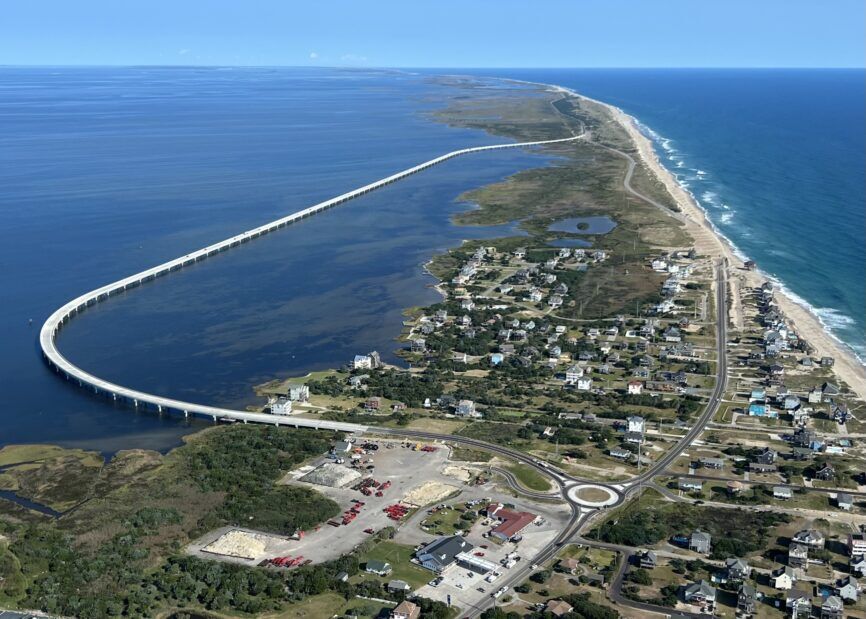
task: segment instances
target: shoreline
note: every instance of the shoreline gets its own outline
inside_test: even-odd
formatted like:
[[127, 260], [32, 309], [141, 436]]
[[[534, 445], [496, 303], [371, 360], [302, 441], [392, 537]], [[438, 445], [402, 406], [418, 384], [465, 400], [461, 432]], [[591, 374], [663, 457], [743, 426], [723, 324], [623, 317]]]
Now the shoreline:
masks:
[[602, 106], [610, 112], [614, 120], [627, 132], [637, 149], [640, 159], [648, 169], [665, 187], [681, 210], [687, 231], [693, 237], [697, 251], [716, 257], [726, 258], [730, 266], [730, 281], [732, 302], [731, 320], [738, 327], [742, 320], [739, 297], [741, 287], [758, 287], [766, 281], [774, 282], [778, 290], [775, 296], [778, 306], [801, 337], [813, 347], [817, 356], [832, 356], [835, 360], [833, 370], [859, 398], [866, 398], [866, 369], [849, 347], [830, 332], [811, 309], [793, 297], [782, 282], [759, 270], [749, 271], [745, 269], [745, 259], [728, 238], [718, 231], [703, 209], [698, 205], [694, 197], [661, 162], [651, 140], [641, 130], [639, 120], [613, 105], [580, 94], [569, 88], [551, 84], [537, 84], [554, 91], [569, 95]]

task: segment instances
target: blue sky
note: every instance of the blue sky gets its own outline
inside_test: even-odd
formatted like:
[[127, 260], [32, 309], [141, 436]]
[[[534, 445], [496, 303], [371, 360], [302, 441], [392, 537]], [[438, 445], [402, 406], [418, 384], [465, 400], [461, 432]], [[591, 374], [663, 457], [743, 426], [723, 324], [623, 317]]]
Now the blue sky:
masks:
[[338, 65], [405, 67], [864, 67], [866, 6], [863, 0], [674, 0], [441, 0], [422, 2], [407, 0], [328, 0], [310, 3], [284, 0], [23, 0], [4, 3], [0, 26], [0, 65], [105, 65], [158, 64], [247, 65]]

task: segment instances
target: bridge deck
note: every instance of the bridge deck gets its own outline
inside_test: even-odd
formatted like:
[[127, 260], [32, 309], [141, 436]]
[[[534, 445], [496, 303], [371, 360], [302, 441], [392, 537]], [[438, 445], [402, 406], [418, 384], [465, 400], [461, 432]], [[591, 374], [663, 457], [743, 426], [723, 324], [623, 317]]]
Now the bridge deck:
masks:
[[307, 427], [352, 432], [361, 432], [367, 429], [363, 425], [241, 411], [193, 403], [160, 396], [119, 385], [90, 374], [66, 359], [57, 347], [56, 337], [61, 328], [79, 312], [116, 294], [137, 286], [237, 246], [365, 194], [458, 156], [471, 153], [510, 148], [551, 144], [578, 140], [581, 136], [558, 139], [518, 143], [510, 143], [461, 149], [451, 152], [281, 218], [88, 292], [70, 301], [52, 313], [43, 325], [40, 332], [40, 346], [47, 361], [58, 372], [99, 394], [127, 401], [135, 406], [150, 406], [159, 410], [213, 418], [299, 427]]

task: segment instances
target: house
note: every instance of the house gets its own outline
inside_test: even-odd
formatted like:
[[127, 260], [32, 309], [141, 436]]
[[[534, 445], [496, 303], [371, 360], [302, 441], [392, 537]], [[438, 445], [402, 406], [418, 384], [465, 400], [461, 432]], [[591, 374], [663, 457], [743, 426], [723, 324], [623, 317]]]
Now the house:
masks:
[[273, 397], [269, 398], [269, 407], [271, 414], [278, 415], [290, 415], [292, 412], [292, 401], [288, 398], [280, 396], [281, 397]]
[[628, 394], [633, 395], [638, 395], [642, 394], [643, 384], [641, 381], [633, 380], [628, 382], [627, 389]]
[[426, 352], [427, 348], [426, 347], [426, 340], [423, 338], [416, 338], [411, 341], [410, 349], [412, 353], [413, 352], [421, 353]]
[[716, 599], [716, 590], [710, 583], [705, 580], [701, 580], [686, 587], [683, 592], [683, 598], [688, 603], [702, 603], [714, 604]]
[[352, 369], [372, 369], [372, 358], [368, 355], [357, 355], [353, 358], [352, 365]]
[[796, 572], [791, 566], [784, 566], [772, 572], [770, 576], [770, 583], [773, 588], [779, 590], [791, 590], [796, 581]]
[[717, 470], [723, 469], [724, 465], [724, 460], [720, 458], [708, 457], [703, 457], [699, 459], [699, 463], [706, 468]]
[[812, 606], [810, 593], [804, 591], [795, 589], [788, 592], [786, 596], [786, 607], [789, 611], [791, 619], [808, 619], [811, 615]]
[[793, 498], [793, 491], [791, 487], [785, 486], [773, 486], [773, 497], [779, 499], [787, 500]]
[[386, 587], [387, 591], [391, 593], [395, 593], [400, 592], [407, 593], [411, 591], [410, 585], [406, 582], [402, 580], [392, 580], [387, 583]]
[[836, 587], [836, 594], [844, 601], [856, 602], [858, 600], [860, 589], [857, 579], [849, 575], [838, 581]]
[[748, 467], [748, 471], [760, 474], [765, 474], [774, 472], [778, 469], [775, 464], [766, 464], [751, 462]]
[[678, 481], [678, 487], [681, 491], [690, 492], [702, 492], [703, 486], [703, 482], [699, 480], [681, 477]]
[[853, 507], [853, 496], [847, 493], [839, 492], [837, 494], [836, 501], [837, 507], [845, 511], [851, 511]]
[[711, 549], [711, 534], [699, 530], [696, 530], [690, 535], [688, 549], [703, 554], [709, 554]]
[[800, 406], [800, 401], [798, 397], [793, 395], [785, 396], [781, 403], [782, 408], [787, 411], [792, 411], [796, 409]]
[[751, 568], [746, 561], [739, 558], [732, 557], [725, 560], [725, 573], [728, 580], [733, 581], [745, 580], [751, 575]]
[[560, 307], [563, 303], [563, 298], [559, 295], [551, 295], [548, 300], [549, 307], [555, 308]]
[[573, 365], [566, 369], [565, 378], [566, 383], [571, 384], [575, 384], [578, 380], [584, 376], [584, 369], [577, 365]]
[[481, 414], [476, 410], [474, 401], [470, 400], [460, 400], [456, 408], [455, 413], [459, 417], [480, 418]]
[[545, 613], [549, 613], [556, 617], [562, 616], [572, 612], [573, 608], [571, 605], [562, 600], [549, 600], [544, 609]]
[[499, 524], [490, 531], [490, 535], [504, 542], [512, 539], [516, 537], [530, 524], [536, 520], [536, 514], [508, 509], [501, 503], [492, 503], [486, 507], [485, 512], [488, 518], [492, 518], [497, 520]]
[[821, 366], [826, 367], [831, 367], [833, 366], [835, 361], [833, 357], [831, 356], [825, 356], [820, 359]]
[[542, 291], [536, 288], [530, 291], [528, 299], [533, 302], [540, 302], [543, 297]]
[[861, 555], [858, 557], [852, 557], [849, 563], [849, 571], [862, 577], [866, 575], [866, 558]]
[[338, 582], [348, 582], [349, 576], [348, 572], [342, 571], [335, 576], [335, 580]]
[[778, 412], [772, 409], [769, 404], [761, 403], [751, 403], [748, 409], [748, 415], [750, 416], [772, 418], [778, 418]]
[[374, 396], [367, 399], [364, 405], [364, 408], [371, 411], [379, 410], [381, 406], [381, 398], [377, 396]]
[[592, 386], [592, 378], [580, 378], [577, 382], [577, 390], [587, 391], [591, 390]]
[[837, 423], [842, 424], [846, 423], [850, 416], [850, 412], [847, 405], [843, 403], [834, 403], [831, 407], [831, 416]]
[[375, 574], [381, 576], [386, 576], [390, 574], [392, 570], [391, 564], [378, 560], [372, 559], [367, 561], [365, 567], [365, 572]]
[[848, 548], [849, 554], [852, 558], [857, 557], [862, 557], [866, 556], [866, 536], [862, 531], [848, 534]]
[[792, 537], [792, 542], [805, 545], [811, 548], [824, 548], [825, 542], [825, 536], [819, 531], [815, 529], [801, 530]]
[[459, 535], [455, 535], [448, 537], [442, 537], [423, 546], [416, 552], [416, 557], [422, 566], [434, 572], [439, 573], [446, 569], [457, 561], [457, 554], [473, 552], [474, 546]]
[[769, 448], [766, 447], [754, 456], [754, 461], [761, 464], [773, 464], [775, 461], [777, 456], [777, 452]]
[[421, 612], [420, 607], [412, 602], [405, 600], [392, 609], [388, 619], [419, 619]]
[[495, 366], [501, 364], [504, 360], [504, 355], [501, 353], [493, 353], [490, 357], [490, 363]]
[[821, 607], [820, 619], [843, 619], [844, 615], [844, 603], [842, 599], [832, 594], [825, 599]]
[[824, 481], [832, 481], [835, 477], [835, 471], [832, 465], [826, 464], [817, 470], [814, 475], [815, 478]]
[[289, 383], [287, 390], [287, 396], [290, 401], [303, 403], [309, 401], [310, 395], [310, 390], [307, 384], [299, 383]]
[[645, 419], [640, 416], [629, 416], [626, 420], [627, 424], [626, 429], [627, 432], [632, 432], [643, 433], [645, 430]]
[[794, 568], [805, 568], [808, 564], [808, 553], [809, 547], [804, 544], [793, 542], [789, 545], [788, 552], [788, 566]]
[[753, 389], [750, 395], [749, 402], [762, 402], [766, 400], [766, 393], [764, 389]]
[[627, 460], [631, 458], [632, 452], [626, 449], [622, 448], [611, 448], [609, 451], [609, 455], [612, 457], [623, 460]]
[[757, 599], [757, 592], [754, 586], [747, 584], [741, 584], [738, 591], [737, 598], [737, 609], [739, 613], [746, 615], [750, 615], [754, 613]]
[[562, 572], [568, 573], [573, 575], [577, 573], [580, 569], [580, 563], [577, 559], [571, 558], [566, 558], [561, 560], [557, 564], [557, 569]]
[[639, 566], [644, 569], [654, 569], [658, 564], [658, 559], [656, 554], [653, 550], [649, 550], [640, 554], [638, 557]]
[[644, 437], [643, 433], [637, 432], [630, 432], [626, 431], [624, 435], [625, 442], [639, 445], [644, 443]]

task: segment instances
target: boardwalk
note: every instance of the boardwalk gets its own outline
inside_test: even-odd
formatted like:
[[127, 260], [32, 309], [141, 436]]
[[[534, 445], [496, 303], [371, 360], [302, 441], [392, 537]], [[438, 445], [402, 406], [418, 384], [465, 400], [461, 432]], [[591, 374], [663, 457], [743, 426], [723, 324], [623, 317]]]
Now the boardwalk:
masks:
[[469, 148], [454, 151], [250, 230], [88, 292], [70, 301], [52, 313], [43, 325], [40, 332], [40, 346], [49, 365], [68, 380], [73, 381], [97, 394], [128, 403], [136, 408], [151, 408], [161, 412], [180, 413], [184, 415], [209, 417], [216, 421], [221, 419], [298, 427], [306, 427], [353, 432], [361, 432], [367, 429], [363, 425], [248, 412], [203, 405], [159, 396], [118, 385], [95, 376], [78, 367], [61, 354], [56, 344], [56, 336], [63, 326], [88, 307], [128, 290], [232, 248], [368, 193], [461, 155], [486, 151], [560, 143], [578, 140], [582, 135], [552, 140], [502, 144]]

